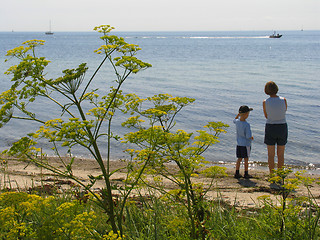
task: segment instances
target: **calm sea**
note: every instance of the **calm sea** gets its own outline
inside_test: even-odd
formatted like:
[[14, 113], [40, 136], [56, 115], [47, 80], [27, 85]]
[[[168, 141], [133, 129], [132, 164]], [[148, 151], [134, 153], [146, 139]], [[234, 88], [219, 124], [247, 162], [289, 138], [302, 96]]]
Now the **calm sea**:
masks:
[[[160, 93], [167, 93], [177, 96], [195, 97], [196, 103], [186, 109], [177, 117], [177, 127], [190, 132], [200, 129], [209, 121], [221, 121], [230, 125], [227, 134], [221, 135], [220, 142], [209, 150], [205, 155], [208, 160], [216, 162], [228, 162], [235, 161], [235, 128], [232, 122], [240, 105], [248, 105], [254, 109], [247, 120], [251, 125], [254, 138], [251, 157], [252, 161], [266, 162], [267, 152], [263, 142], [265, 121], [262, 109], [262, 101], [267, 97], [264, 93], [264, 86], [267, 81], [274, 80], [279, 85], [279, 94], [287, 98], [288, 104], [287, 120], [289, 127], [289, 138], [286, 150], [286, 163], [302, 165], [315, 165], [320, 167], [320, 56], [320, 31], [284, 31], [282, 39], [268, 39], [269, 32], [243, 32], [115, 32], [115, 34], [125, 37], [128, 42], [138, 44], [142, 49], [138, 56], [142, 60], [151, 63], [153, 67], [129, 78], [123, 88], [125, 93], [135, 93], [142, 97], [149, 96]], [[39, 54], [52, 61], [47, 70], [47, 78], [55, 78], [61, 76], [62, 69], [73, 68], [86, 61], [90, 69], [87, 75], [88, 79], [102, 58], [92, 52], [102, 44], [97, 33], [72, 33], [58, 32], [51, 36], [47, 36], [43, 33], [1, 32], [0, 37], [0, 90], [4, 92], [10, 85], [9, 77], [2, 74], [14, 61], [4, 62], [6, 51], [20, 45], [24, 41], [32, 39], [43, 39], [47, 43], [39, 49]], [[12, 121], [0, 130], [0, 150], [4, 149], [24, 134], [36, 128], [17, 121]], [[92, 88], [98, 88], [111, 83], [114, 79], [109, 73], [111, 68], [104, 68], [102, 73], [98, 75]], [[45, 101], [37, 101], [37, 109], [41, 109], [40, 117], [48, 116], [53, 112]], [[120, 144], [114, 143], [113, 158], [125, 157]], [[87, 153], [79, 149], [74, 155], [88, 157]], [[121, 134], [123, 130], [116, 123], [114, 131]], [[51, 146], [43, 144], [44, 149]]]

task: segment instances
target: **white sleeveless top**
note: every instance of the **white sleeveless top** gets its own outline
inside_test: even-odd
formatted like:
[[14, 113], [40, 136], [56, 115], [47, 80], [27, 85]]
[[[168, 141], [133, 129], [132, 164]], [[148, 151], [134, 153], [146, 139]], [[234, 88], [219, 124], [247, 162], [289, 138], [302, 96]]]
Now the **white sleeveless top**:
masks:
[[280, 97], [269, 97], [265, 102], [266, 111], [267, 115], [267, 119], [266, 123], [269, 124], [282, 124], [286, 123], [286, 106], [284, 98], [279, 96]]

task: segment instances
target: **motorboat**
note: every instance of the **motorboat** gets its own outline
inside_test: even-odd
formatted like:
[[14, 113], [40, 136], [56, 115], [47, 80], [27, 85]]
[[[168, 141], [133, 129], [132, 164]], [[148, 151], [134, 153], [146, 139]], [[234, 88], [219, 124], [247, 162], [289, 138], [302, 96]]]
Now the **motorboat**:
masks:
[[273, 34], [268, 37], [271, 38], [281, 38], [282, 36], [282, 35], [278, 33], [277, 35], [275, 31]]

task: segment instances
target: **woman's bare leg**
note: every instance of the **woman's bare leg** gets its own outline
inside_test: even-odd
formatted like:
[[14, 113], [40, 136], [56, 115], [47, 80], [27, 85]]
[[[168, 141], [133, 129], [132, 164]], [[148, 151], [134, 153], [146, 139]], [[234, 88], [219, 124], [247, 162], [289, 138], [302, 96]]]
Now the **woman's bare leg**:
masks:
[[275, 145], [267, 145], [268, 155], [268, 162], [270, 174], [273, 173], [274, 167], [275, 163], [274, 165], [275, 149]]
[[278, 169], [281, 169], [284, 165], [284, 159], [285, 145], [281, 145], [279, 146], [278, 144], [277, 149], [278, 165]]

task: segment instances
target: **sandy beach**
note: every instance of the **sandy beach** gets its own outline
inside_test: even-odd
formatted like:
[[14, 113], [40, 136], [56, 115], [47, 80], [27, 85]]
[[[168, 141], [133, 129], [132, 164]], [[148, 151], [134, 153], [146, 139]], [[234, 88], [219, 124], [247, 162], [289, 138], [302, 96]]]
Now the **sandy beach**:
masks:
[[[258, 197], [265, 195], [269, 195], [274, 200], [279, 199], [279, 191], [272, 188], [269, 182], [267, 181], [268, 173], [267, 169], [251, 169], [250, 174], [254, 177], [250, 179], [236, 179], [233, 177], [234, 173], [234, 168], [229, 166], [225, 169], [228, 176], [216, 179], [214, 186], [207, 194], [208, 198], [213, 199], [220, 197], [222, 200], [238, 207], [255, 207], [259, 204]], [[0, 185], [2, 189], [4, 188], [26, 190], [32, 187], [40, 186], [44, 184], [49, 185], [59, 185], [60, 188], [67, 187], [74, 184], [66, 179], [62, 179], [48, 171], [27, 163], [15, 160], [7, 160], [7, 163], [1, 165], [1, 174]], [[74, 162], [73, 167], [73, 174], [84, 182], [88, 182], [88, 175], [96, 176], [100, 174], [99, 166], [94, 160], [77, 158]], [[116, 173], [110, 177], [114, 183], [121, 184], [126, 174], [124, 169]], [[313, 195], [316, 199], [320, 204], [320, 186], [314, 183], [310, 188]], [[110, 171], [124, 167], [127, 164], [123, 161], [118, 160], [110, 162]], [[293, 194], [296, 196], [307, 196], [308, 192], [304, 186], [300, 186]], [[206, 185], [211, 181], [201, 175], [193, 180], [196, 182], [200, 182]], [[98, 190], [103, 187], [103, 182], [99, 180], [94, 186], [94, 190]], [[169, 181], [164, 181], [165, 188], [172, 189], [176, 187]], [[63, 167], [54, 157], [50, 162], [58, 167]], [[320, 175], [313, 174], [307, 175], [311, 177], [319, 180]], [[173, 171], [175, 166], [169, 166]]]

